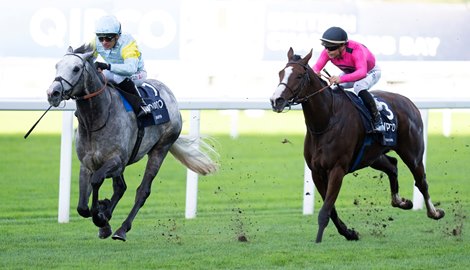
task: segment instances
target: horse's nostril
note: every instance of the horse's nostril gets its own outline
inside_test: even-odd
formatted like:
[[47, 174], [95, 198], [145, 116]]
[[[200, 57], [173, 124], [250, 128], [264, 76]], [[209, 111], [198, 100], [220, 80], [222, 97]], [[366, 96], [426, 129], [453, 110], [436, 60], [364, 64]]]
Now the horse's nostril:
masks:
[[58, 91], [53, 91], [52, 96], [55, 97], [59, 97], [60, 96], [60, 92]]
[[278, 98], [275, 100], [275, 104], [279, 106], [280, 105], [285, 103], [285, 99], [283, 98]]

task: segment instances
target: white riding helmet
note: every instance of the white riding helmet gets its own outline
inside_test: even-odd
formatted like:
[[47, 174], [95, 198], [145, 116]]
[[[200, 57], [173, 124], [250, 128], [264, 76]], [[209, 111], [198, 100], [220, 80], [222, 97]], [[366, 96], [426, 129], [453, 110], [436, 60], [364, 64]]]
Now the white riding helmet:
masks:
[[96, 35], [115, 34], [121, 34], [121, 25], [120, 23], [115, 16], [109, 15], [102, 17], [96, 21], [95, 26], [95, 31]]

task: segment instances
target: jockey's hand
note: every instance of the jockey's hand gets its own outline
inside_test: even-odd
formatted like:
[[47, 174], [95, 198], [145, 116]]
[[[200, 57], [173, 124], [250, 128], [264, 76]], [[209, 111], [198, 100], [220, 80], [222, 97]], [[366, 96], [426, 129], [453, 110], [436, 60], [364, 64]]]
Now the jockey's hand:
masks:
[[333, 76], [329, 77], [329, 80], [330, 84], [339, 84], [340, 82], [340, 77], [338, 76]]
[[110, 65], [106, 63], [100, 62], [95, 62], [94, 64], [96, 69], [99, 70], [108, 70], [110, 69]]

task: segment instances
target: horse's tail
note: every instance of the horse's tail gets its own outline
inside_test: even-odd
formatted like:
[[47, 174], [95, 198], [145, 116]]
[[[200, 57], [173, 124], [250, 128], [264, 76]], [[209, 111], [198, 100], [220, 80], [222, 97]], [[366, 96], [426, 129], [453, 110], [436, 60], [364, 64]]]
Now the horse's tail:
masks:
[[199, 140], [198, 138], [187, 136], [189, 135], [180, 135], [179, 137], [170, 149], [170, 153], [178, 160], [188, 168], [193, 171], [199, 174], [204, 175], [210, 174], [216, 172], [218, 169], [218, 165], [217, 160], [219, 155], [213, 147], [203, 140]]

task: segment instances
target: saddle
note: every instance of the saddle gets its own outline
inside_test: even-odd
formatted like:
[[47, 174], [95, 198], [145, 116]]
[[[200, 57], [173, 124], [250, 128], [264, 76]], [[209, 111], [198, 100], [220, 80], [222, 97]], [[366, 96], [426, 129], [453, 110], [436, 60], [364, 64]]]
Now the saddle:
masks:
[[373, 95], [376, 102], [380, 107], [379, 112], [385, 127], [385, 131], [381, 133], [373, 133], [372, 118], [371, 114], [365, 106], [362, 100], [354, 93], [350, 91], [344, 91], [340, 91], [345, 94], [354, 105], [360, 113], [362, 122], [364, 127], [366, 131], [366, 136], [362, 144], [361, 148], [359, 152], [356, 156], [353, 165], [349, 168], [349, 172], [353, 172], [357, 167], [362, 159], [364, 152], [366, 147], [371, 145], [373, 141], [377, 141], [384, 146], [392, 146], [396, 145], [397, 141], [397, 120], [394, 113], [390, 110], [390, 106], [381, 98]]
[[373, 96], [375, 101], [379, 108], [379, 112], [385, 127], [385, 131], [381, 133], [373, 133], [372, 118], [371, 114], [366, 107], [363, 102], [355, 93], [348, 91], [342, 91], [349, 98], [356, 108], [360, 113], [363, 125], [368, 135], [376, 134], [378, 138], [380, 143], [385, 146], [392, 146], [396, 145], [397, 129], [397, 120], [394, 113], [390, 110], [390, 106], [384, 100], [377, 96]]
[[[153, 86], [147, 83], [143, 83], [142, 85], [137, 88], [145, 104], [149, 105], [152, 109], [151, 113], [148, 114], [141, 117], [137, 118], [138, 126], [143, 128], [148, 126], [164, 124], [170, 120], [167, 108], [164, 100], [160, 97], [159, 90]], [[127, 111], [133, 111], [131, 105], [123, 95], [119, 92], [124, 105]]]

